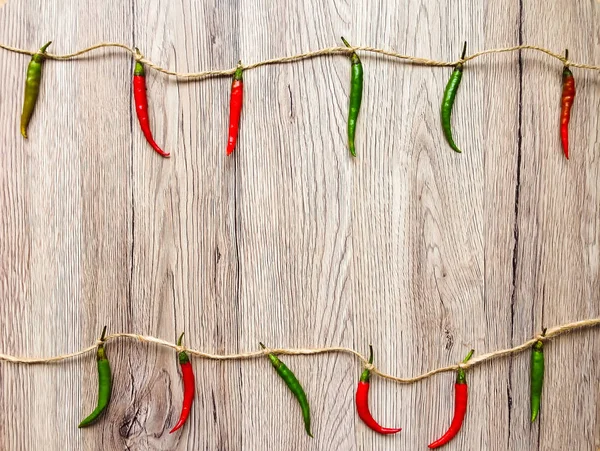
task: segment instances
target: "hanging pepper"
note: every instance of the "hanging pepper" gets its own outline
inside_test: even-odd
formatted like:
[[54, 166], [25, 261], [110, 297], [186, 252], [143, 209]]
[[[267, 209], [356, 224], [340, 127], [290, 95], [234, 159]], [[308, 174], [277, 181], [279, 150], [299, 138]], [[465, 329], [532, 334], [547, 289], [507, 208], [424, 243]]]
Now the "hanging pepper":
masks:
[[[354, 51], [351, 55], [351, 84], [349, 105], [348, 124], [347, 132], [348, 134], [348, 143], [350, 154], [356, 158], [355, 143], [355, 135], [357, 120], [361, 106], [363, 86], [363, 68], [360, 60], [357, 54]], [[342, 41], [347, 47], [351, 47], [344, 37], [341, 37]]]
[[[313, 436], [310, 429], [311, 420], [309, 404], [305, 393], [300, 383], [292, 371], [282, 362], [279, 359], [276, 355], [269, 353], [268, 356], [277, 373], [282, 379], [297, 399], [301, 409], [307, 434], [312, 438]], [[264, 349], [266, 349], [264, 344], [260, 342], [260, 346]]]
[[137, 116], [144, 135], [149, 143], [157, 153], [164, 157], [168, 157], [171, 155], [164, 151], [158, 146], [153, 137], [150, 127], [146, 89], [145, 74], [144, 66], [140, 61], [136, 61], [133, 80], [133, 90]]
[[[401, 431], [401, 428], [387, 428], [380, 425], [375, 421], [370, 412], [368, 399], [370, 384], [370, 369], [366, 369], [362, 372], [356, 393], [356, 405], [358, 414], [361, 419], [368, 427], [374, 431], [384, 435], [393, 434]], [[373, 349], [371, 345], [369, 346], [370, 352], [369, 363], [373, 364]]]
[[[185, 423], [190, 413], [195, 394], [195, 379], [192, 366], [190, 362], [189, 357], [185, 351], [178, 352], [178, 357], [182, 373], [184, 391], [184, 395], [181, 413], [178, 421], [170, 432], [171, 434], [181, 428]], [[177, 342], [177, 346], [181, 346], [184, 333], [182, 333]]]
[[241, 114], [243, 102], [243, 69], [240, 60], [238, 66], [234, 74], [231, 88], [230, 107], [230, 119], [228, 143], [226, 152], [229, 156], [234, 150], [236, 145], [239, 127], [239, 122]]
[[88, 426], [98, 419], [108, 405], [111, 395], [112, 385], [110, 365], [105, 352], [104, 345], [106, 331], [107, 327], [104, 326], [97, 350], [98, 389], [98, 397], [97, 406], [92, 413], [83, 420], [81, 422], [78, 427], [81, 428]]
[[[571, 109], [573, 104], [576, 93], [575, 85], [575, 81], [572, 73], [567, 65], [565, 65], [563, 71], [562, 80], [563, 86], [561, 100], [561, 125], [560, 129], [563, 151], [566, 158], [569, 159], [569, 126]], [[565, 59], [568, 59], [568, 49], [565, 52]]]
[[[441, 121], [444, 134], [451, 148], [456, 152], [461, 153], [461, 151], [455, 143], [452, 136], [451, 121], [452, 111], [456, 95], [461, 82], [463, 71], [463, 64], [459, 62], [455, 67], [446, 86], [443, 97], [441, 108]], [[461, 59], [462, 61], [465, 57], [467, 44], [465, 41], [462, 52]]]
[[[430, 449], [441, 447], [454, 438], [460, 430], [467, 410], [468, 392], [468, 387], [466, 381], [465, 369], [459, 368], [455, 385], [455, 405], [454, 416], [450, 426], [446, 433], [437, 440], [428, 445]], [[462, 362], [465, 363], [472, 357], [474, 350], [471, 350]]]
[[[538, 416], [540, 408], [541, 397], [543, 385], [545, 365], [543, 350], [543, 340], [538, 340], [534, 345], [532, 349], [531, 359], [530, 380], [530, 394], [531, 416], [531, 422], [534, 422]], [[541, 336], [545, 336], [546, 330], [544, 329]]]
[[20, 130], [23, 137], [27, 139], [27, 128], [34, 111], [38, 99], [42, 74], [42, 67], [46, 57], [46, 50], [52, 42], [52, 40], [40, 48], [38, 52], [33, 55], [28, 67], [24, 95], [24, 100], [20, 125]]

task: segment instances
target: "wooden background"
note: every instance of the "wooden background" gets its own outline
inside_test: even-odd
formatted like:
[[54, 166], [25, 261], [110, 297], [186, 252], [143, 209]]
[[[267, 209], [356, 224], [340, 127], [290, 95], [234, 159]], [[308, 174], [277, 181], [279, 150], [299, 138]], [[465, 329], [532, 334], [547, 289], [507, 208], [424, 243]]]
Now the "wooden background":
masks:
[[[406, 377], [461, 360], [471, 346], [481, 353], [520, 344], [542, 328], [600, 315], [600, 74], [574, 69], [578, 92], [571, 125], [572, 160], [564, 160], [558, 137], [561, 62], [533, 52], [494, 55], [468, 63], [454, 110], [455, 138], [465, 153], [457, 156], [445, 143], [439, 122], [439, 104], [451, 69], [419, 67], [364, 54], [364, 95], [357, 135], [358, 159], [350, 159], [345, 145], [350, 63], [345, 56], [325, 57], [288, 65], [265, 67], [245, 73], [245, 101], [239, 145], [233, 158], [225, 158], [230, 79], [184, 82], [148, 70], [148, 94], [155, 137], [173, 157], [160, 159], [144, 141], [131, 104], [132, 57], [116, 49], [73, 61], [45, 63], [42, 92], [26, 142], [17, 132], [28, 57], [0, 50], [0, 319], [1, 353], [47, 357], [93, 344], [105, 323], [111, 331], [146, 333], [172, 340], [185, 329], [188, 345], [210, 352], [231, 353], [257, 349], [259, 339], [274, 347], [351, 346], [365, 353], [370, 341], [375, 346], [377, 366]], [[85, 431], [76, 427], [96, 401], [96, 371], [93, 356], [54, 365], [0, 365], [0, 448], [8, 450], [193, 449], [422, 449], [445, 430], [452, 416], [454, 375], [444, 374], [407, 387], [374, 378], [370, 405], [380, 422], [405, 428], [397, 437], [381, 437], [368, 430], [355, 416], [353, 395], [361, 367], [347, 355], [284, 358], [305, 386], [312, 408], [315, 439], [306, 437], [295, 401], [265, 359], [221, 363], [193, 360], [198, 379], [197, 398], [189, 423], [180, 434], [167, 434], [178, 417], [182, 398], [178, 366], [172, 350], [121, 340], [106, 347], [114, 372], [113, 399], [103, 420]], [[465, 39], [471, 51], [524, 43], [541, 45], [560, 52], [568, 46], [573, 60], [600, 64], [600, 1], [335, 1], [326, 5], [311, 0], [102, 2], [89, 0], [59, 2], [11, 0], [0, 11], [0, 42], [35, 50], [53, 38], [52, 52], [66, 53], [104, 40], [135, 44], [151, 60], [180, 72], [232, 67], [240, 57], [247, 63], [337, 45], [341, 34], [357, 45], [373, 45], [433, 59], [455, 60]], [[562, 337], [547, 346], [547, 373], [540, 421], [529, 423], [529, 354], [493, 361], [469, 372], [470, 404], [466, 424], [448, 450], [594, 449], [600, 445], [600, 330], [590, 330]]]

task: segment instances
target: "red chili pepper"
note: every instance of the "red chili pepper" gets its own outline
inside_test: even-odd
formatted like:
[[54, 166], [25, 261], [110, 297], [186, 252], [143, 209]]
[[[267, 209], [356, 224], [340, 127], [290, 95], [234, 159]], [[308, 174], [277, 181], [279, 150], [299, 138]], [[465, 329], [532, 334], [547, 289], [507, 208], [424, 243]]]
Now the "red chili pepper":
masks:
[[[185, 423], [190, 413], [195, 394], [195, 379], [192, 367], [187, 354], [185, 351], [180, 351], [178, 355], [180, 365], [182, 373], [184, 392], [184, 397], [180, 417], [177, 423], [169, 433], [173, 433], [182, 427]], [[182, 340], [184, 334], [182, 332], [177, 342], [177, 346], [181, 346]]]
[[[380, 425], [375, 421], [370, 412], [368, 399], [370, 384], [370, 369], [366, 369], [362, 372], [356, 393], [356, 405], [358, 414], [360, 418], [368, 427], [374, 431], [384, 435], [393, 434], [401, 431], [401, 428], [387, 428]], [[373, 350], [370, 344], [370, 354], [369, 363], [373, 363]]]
[[240, 61], [234, 75], [231, 88], [230, 107], [230, 115], [229, 136], [226, 154], [229, 155], [234, 151], [236, 145], [239, 127], [239, 122], [243, 104], [243, 69]]
[[[561, 127], [560, 127], [562, 146], [566, 158], [569, 159], [569, 130], [570, 114], [576, 93], [574, 76], [566, 64], [563, 70], [563, 87], [561, 99]], [[568, 50], [565, 51], [565, 59], [568, 59]]]
[[[444, 445], [454, 438], [460, 430], [467, 410], [468, 392], [468, 387], [466, 381], [465, 371], [461, 368], [459, 368], [455, 385], [455, 403], [454, 416], [450, 426], [445, 434], [435, 441], [428, 445], [430, 449], [438, 448]], [[471, 350], [462, 362], [465, 363], [472, 357], [474, 350]]]
[[144, 68], [141, 62], [136, 61], [133, 80], [133, 89], [137, 116], [142, 130], [148, 142], [158, 154], [164, 157], [168, 157], [171, 155], [161, 149], [154, 140], [150, 127], [147, 98], [146, 92], [145, 73]]

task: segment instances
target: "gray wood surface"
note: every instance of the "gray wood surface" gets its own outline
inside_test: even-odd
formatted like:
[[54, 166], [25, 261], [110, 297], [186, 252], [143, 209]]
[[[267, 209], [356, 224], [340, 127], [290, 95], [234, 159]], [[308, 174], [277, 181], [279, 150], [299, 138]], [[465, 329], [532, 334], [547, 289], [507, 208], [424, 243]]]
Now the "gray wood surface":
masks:
[[[173, 156], [166, 162], [144, 142], [131, 104], [132, 58], [118, 51], [101, 51], [75, 61], [46, 63], [40, 99], [27, 142], [17, 132], [27, 57], [0, 50], [0, 352], [44, 357], [89, 346], [106, 323], [111, 331], [136, 332], [172, 339], [184, 329], [187, 344], [213, 353], [232, 353], [257, 349], [259, 340], [276, 347], [350, 346], [365, 352], [373, 342], [378, 367], [405, 377], [461, 360], [470, 347], [486, 352], [519, 344], [542, 328], [600, 315], [600, 74], [574, 70], [578, 92], [571, 125], [572, 160], [563, 159], [558, 133], [561, 63], [528, 51], [484, 57], [467, 65], [454, 113], [455, 138], [465, 153], [457, 156], [445, 143], [439, 123], [439, 102], [451, 69], [417, 67], [364, 54], [365, 88], [357, 135], [358, 159], [350, 159], [345, 144], [350, 62], [343, 55], [262, 68], [245, 73], [245, 101], [239, 145], [234, 158], [225, 158], [230, 79], [181, 82], [148, 70], [148, 94], [155, 137]], [[315, 439], [306, 438], [295, 401], [264, 359], [223, 363], [193, 360], [198, 379], [197, 398], [189, 423], [179, 434], [167, 434], [178, 416], [183, 394], [174, 352], [127, 340], [106, 347], [114, 370], [113, 400], [103, 420], [87, 430], [77, 430], [78, 421], [93, 408], [96, 397], [96, 364], [91, 356], [61, 364], [28, 366], [0, 363], [0, 448], [8, 450], [193, 449], [422, 449], [445, 430], [451, 418], [453, 375], [446, 374], [406, 387], [375, 378], [372, 385], [372, 412], [382, 423], [404, 427], [399, 436], [381, 437], [368, 430], [355, 416], [353, 395], [361, 367], [347, 355], [284, 358], [303, 383], [312, 406]], [[573, 60], [600, 64], [600, 2], [591, 0], [342, 2], [284, 1], [127, 2], [10, 0], [0, 10], [0, 42], [33, 49], [53, 38], [52, 51], [65, 53], [105, 40], [137, 45], [150, 60], [181, 71], [232, 67], [239, 58], [251, 62], [337, 45], [341, 34], [357, 45], [372, 45], [434, 59], [455, 59], [465, 39], [471, 51], [528, 42], [560, 51], [568, 46]], [[595, 449], [600, 446], [600, 332], [591, 330], [563, 337], [547, 346], [547, 373], [540, 421], [529, 424], [529, 354], [493, 361], [469, 372], [470, 404], [464, 428], [447, 450]]]

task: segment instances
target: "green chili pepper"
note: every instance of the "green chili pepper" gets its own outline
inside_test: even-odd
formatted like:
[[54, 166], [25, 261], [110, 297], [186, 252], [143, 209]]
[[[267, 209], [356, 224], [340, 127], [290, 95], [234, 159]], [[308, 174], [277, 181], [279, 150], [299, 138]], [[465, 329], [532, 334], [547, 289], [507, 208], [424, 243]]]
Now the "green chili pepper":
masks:
[[24, 138], [27, 138], [27, 128], [31, 118], [38, 98], [40, 87], [42, 72], [42, 64], [46, 58], [45, 51], [52, 41], [50, 41], [40, 48], [38, 52], [33, 55], [28, 67], [25, 88], [24, 100], [20, 126], [21, 132]]
[[[311, 420], [309, 404], [305, 393], [300, 383], [292, 371], [282, 362], [279, 359], [276, 355], [269, 353], [268, 356], [272, 364], [276, 371], [297, 399], [301, 408], [305, 426], [305, 430], [312, 439], [313, 435], [310, 429]], [[265, 344], [260, 343], [261, 347], [265, 350]]]
[[[363, 86], [363, 70], [361, 62], [357, 54], [354, 51], [351, 55], [351, 83], [348, 120], [348, 143], [350, 154], [356, 158], [355, 143], [355, 135], [357, 120], [361, 106]], [[341, 36], [342, 41], [347, 47], [351, 47], [349, 43]]]
[[[538, 416], [540, 408], [541, 397], [543, 385], [545, 365], [543, 350], [543, 342], [539, 339], [534, 345], [532, 349], [531, 359], [530, 388], [531, 421], [534, 422]], [[544, 329], [541, 336], [545, 336], [546, 329]]]
[[[456, 95], [461, 82], [463, 70], [463, 63], [458, 63], [453, 71], [445, 89], [441, 107], [441, 118], [444, 134], [451, 148], [456, 152], [461, 153], [461, 151], [455, 143], [452, 136], [451, 121], [452, 111]], [[461, 60], [464, 59], [466, 52], [466, 47], [467, 43], [465, 41], [462, 53]]]
[[105, 352], [104, 345], [104, 340], [106, 331], [106, 327], [105, 325], [100, 339], [101, 343], [98, 345], [97, 354], [98, 382], [98, 399], [97, 406], [92, 413], [83, 420], [81, 422], [78, 427], [81, 428], [88, 426], [94, 422], [101, 415], [108, 405], [111, 395], [112, 385], [110, 365]]

